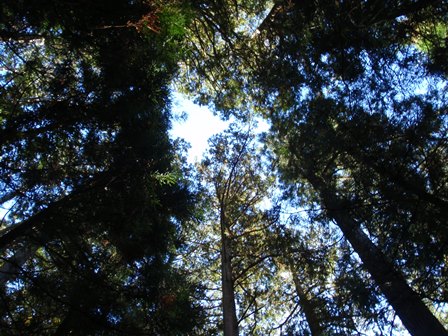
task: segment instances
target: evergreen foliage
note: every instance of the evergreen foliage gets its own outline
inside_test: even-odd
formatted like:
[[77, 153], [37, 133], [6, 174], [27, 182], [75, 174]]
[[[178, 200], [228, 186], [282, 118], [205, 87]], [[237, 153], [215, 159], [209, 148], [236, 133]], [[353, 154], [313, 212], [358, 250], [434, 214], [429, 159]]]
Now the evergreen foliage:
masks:
[[0, 175], [3, 204], [9, 201], [0, 247], [2, 252], [1, 327], [3, 335], [60, 335], [73, 334], [82, 335], [181, 334], [190, 333], [199, 322], [201, 310], [190, 301], [197, 290], [172, 265], [179, 237], [176, 226], [188, 217], [189, 191], [181, 176], [173, 145], [168, 137], [169, 119], [169, 85], [177, 67], [176, 41], [182, 39], [182, 24], [174, 2], [163, 5], [147, 1], [45, 2], [8, 1], [3, 4], [0, 30], [2, 59], [1, 126], [2, 159]]
[[[191, 42], [208, 57], [197, 63], [199, 80], [189, 89], [201, 102], [209, 102], [226, 117], [233, 115], [244, 121], [246, 116], [238, 112], [250, 108], [267, 117], [273, 126], [266, 142], [275, 150], [274, 159], [278, 164], [286, 198], [317, 214], [312, 221], [301, 221], [297, 234], [299, 242], [306, 227], [335, 225], [346, 242], [338, 247], [341, 259], [329, 275], [332, 292], [326, 304], [327, 313], [320, 316], [320, 324], [315, 324], [311, 315], [308, 324], [312, 334], [322, 334], [323, 325], [333, 326], [325, 332], [335, 334], [340, 324], [330, 322], [342, 311], [349, 313], [343, 327], [356, 333], [373, 328], [377, 333], [386, 334], [389, 327], [394, 329], [392, 308], [412, 335], [447, 334], [442, 325], [446, 311], [445, 275], [446, 271], [447, 127], [446, 36], [445, 32], [447, 5], [445, 1], [358, 2], [336, 1], [277, 1], [263, 10], [246, 12], [245, 17], [250, 18], [245, 29], [237, 29], [241, 13], [225, 17], [227, 27], [235, 27], [226, 36], [208, 43], [208, 50], [201, 41], [213, 28], [198, 30]], [[292, 253], [283, 261], [300, 270], [304, 263]], [[227, 3], [228, 8], [243, 8], [247, 5], [232, 1]], [[342, 258], [348, 253], [357, 253], [357, 258]], [[312, 274], [306, 274], [302, 282], [312, 280]], [[281, 231], [278, 236], [290, 236]], [[286, 246], [294, 245], [288, 239]], [[333, 302], [338, 309], [332, 311]]]
[[[287, 0], [269, 1], [164, 1], [155, 0], [43, 1], [3, 0], [0, 12], [0, 205], [6, 208], [0, 230], [0, 329], [2, 335], [309, 335], [399, 335], [406, 329], [411, 335], [447, 335], [448, 167], [447, 2], [434, 0], [372, 1]], [[170, 140], [170, 91], [173, 85], [234, 122], [227, 131], [213, 137], [203, 161], [194, 167], [186, 166], [181, 142]], [[272, 129], [256, 139], [252, 131], [254, 115], [267, 119]]]

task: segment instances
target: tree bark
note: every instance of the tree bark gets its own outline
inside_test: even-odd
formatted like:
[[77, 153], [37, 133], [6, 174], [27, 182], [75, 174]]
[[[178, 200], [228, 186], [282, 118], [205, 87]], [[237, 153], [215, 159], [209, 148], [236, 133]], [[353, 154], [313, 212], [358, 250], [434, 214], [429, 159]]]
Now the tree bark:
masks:
[[44, 209], [19, 223], [13, 225], [5, 229], [0, 232], [0, 251], [2, 251], [9, 246], [11, 246], [17, 239], [33, 232], [34, 231], [44, 234], [45, 232], [46, 224], [51, 222], [54, 216], [56, 216], [62, 212], [67, 211], [68, 208], [74, 204], [82, 203], [82, 195], [95, 189], [101, 190], [105, 186], [113, 182], [117, 177], [108, 171], [99, 173], [84, 184], [76, 188], [72, 193], [57, 200], [51, 203]]
[[386, 257], [382, 252], [369, 238], [362, 230], [359, 223], [353, 219], [343, 201], [339, 199], [333, 189], [329, 188], [326, 183], [312, 172], [308, 172], [306, 177], [313, 186], [320, 194], [323, 204], [327, 210], [328, 215], [334, 220], [359, 256], [365, 266], [409, 332], [414, 336], [439, 336], [448, 335], [448, 332], [431, 312], [418, 295], [408, 284], [403, 276]]
[[45, 217], [47, 213], [46, 209], [23, 221], [5, 229], [0, 233], [0, 251], [2, 251], [12, 244], [19, 238], [24, 236], [32, 231], [34, 227], [36, 227], [41, 224]]
[[236, 314], [236, 310], [234, 290], [234, 284], [231, 260], [232, 259], [231, 252], [231, 241], [227, 234], [227, 226], [224, 213], [221, 211], [221, 267], [222, 289], [223, 322], [223, 326], [224, 336], [238, 336], [238, 322]]
[[43, 35], [37, 34], [25, 34], [17, 32], [13, 32], [5, 30], [0, 30], [0, 41], [12, 41], [20, 43], [25, 43], [38, 42], [42, 43], [45, 41], [45, 37]]
[[317, 313], [316, 312], [316, 308], [311, 299], [308, 293], [303, 289], [295, 269], [294, 263], [292, 260], [288, 260], [292, 274], [296, 292], [299, 298], [300, 305], [303, 310], [306, 319], [311, 332], [311, 336], [319, 336], [324, 335], [325, 329], [321, 324]]
[[0, 197], [0, 205], [2, 205], [7, 202], [11, 200], [15, 197], [21, 194], [17, 191], [11, 191], [6, 193]]
[[[423, 184], [417, 182], [417, 179], [397, 169], [391, 165], [380, 164], [375, 158], [370, 156], [357, 146], [352, 146], [348, 145], [347, 150], [348, 154], [352, 156], [355, 160], [359, 160], [363, 164], [371, 168], [380, 175], [386, 178], [403, 189], [413, 194], [420, 199], [435, 206], [440, 210], [442, 214], [448, 214], [448, 201], [426, 190]], [[353, 142], [356, 143], [357, 139], [353, 139]]]
[[0, 251], [1, 251], [15, 243], [18, 239], [34, 232], [44, 231], [47, 223], [51, 222], [53, 216], [57, 215], [61, 211], [63, 211], [64, 207], [70, 204], [73, 200], [73, 196], [77, 196], [78, 192], [75, 192], [70, 195], [53, 202], [46, 208], [38, 212], [29, 218], [11, 226], [2, 231], [0, 238]]

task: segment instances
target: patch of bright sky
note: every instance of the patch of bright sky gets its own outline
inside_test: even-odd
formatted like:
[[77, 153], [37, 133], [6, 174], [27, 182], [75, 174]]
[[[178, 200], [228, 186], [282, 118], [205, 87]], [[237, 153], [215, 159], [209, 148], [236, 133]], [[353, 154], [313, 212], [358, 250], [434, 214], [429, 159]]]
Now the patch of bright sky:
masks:
[[[190, 146], [188, 153], [188, 163], [194, 163], [200, 161], [208, 146], [208, 138], [225, 130], [234, 119], [231, 118], [229, 121], [223, 121], [219, 116], [215, 115], [208, 107], [195, 104], [185, 96], [179, 93], [175, 92], [173, 96], [172, 112], [175, 117], [185, 114], [187, 119], [181, 118], [174, 118], [170, 135], [174, 139], [181, 138], [188, 142]], [[269, 128], [269, 124], [261, 119], [257, 119], [257, 126], [256, 133], [266, 132]]]
[[173, 115], [177, 117], [186, 114], [186, 120], [183, 118], [177, 118], [173, 122], [172, 128], [169, 135], [173, 138], [181, 138], [187, 141], [190, 145], [188, 153], [188, 162], [193, 163], [199, 161], [206, 150], [208, 146], [208, 139], [212, 136], [225, 130], [228, 126], [230, 122], [221, 120], [218, 116], [213, 114], [206, 106], [200, 106], [194, 103], [183, 95], [174, 92], [172, 111]]

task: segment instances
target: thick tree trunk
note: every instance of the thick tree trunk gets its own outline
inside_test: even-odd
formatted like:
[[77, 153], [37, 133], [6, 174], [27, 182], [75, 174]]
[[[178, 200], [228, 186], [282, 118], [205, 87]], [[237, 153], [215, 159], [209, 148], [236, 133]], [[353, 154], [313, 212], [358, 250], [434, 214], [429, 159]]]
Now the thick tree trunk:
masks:
[[0, 233], [0, 252], [4, 250], [9, 246], [10, 246], [18, 239], [28, 234], [32, 231], [34, 227], [36, 227], [44, 221], [47, 211], [43, 210], [32, 217], [19, 223], [15, 224], [12, 226], [7, 228]]
[[12, 41], [20, 43], [26, 43], [37, 42], [42, 43], [45, 41], [44, 36], [37, 34], [26, 34], [8, 31], [6, 30], [0, 30], [0, 41]]
[[19, 195], [20, 193], [16, 191], [12, 191], [5, 194], [0, 197], [0, 205], [2, 205], [7, 202], [11, 200], [15, 197]]
[[238, 322], [236, 314], [233, 274], [231, 260], [231, 252], [230, 239], [227, 234], [227, 227], [224, 214], [221, 211], [221, 267], [222, 289], [223, 322], [223, 326], [224, 336], [238, 336]]
[[46, 208], [38, 212], [29, 218], [13, 225], [3, 230], [0, 234], [0, 251], [4, 251], [8, 247], [16, 243], [18, 239], [22, 239], [26, 236], [36, 232], [45, 231], [45, 227], [47, 223], [51, 222], [53, 216], [58, 215], [64, 207], [69, 205], [77, 194], [77, 192], [62, 198], [52, 203]]
[[328, 187], [324, 181], [313, 173], [308, 173], [307, 178], [313, 186], [320, 194], [323, 203], [330, 217], [332, 217], [361, 259], [363, 263], [391, 305], [394, 309], [404, 325], [413, 336], [437, 336], [448, 335], [447, 331], [422, 301], [418, 294], [409, 286], [402, 274], [395, 269], [393, 264], [389, 261], [379, 248], [374, 244], [362, 230], [359, 224], [350, 215], [348, 210], [332, 189]]

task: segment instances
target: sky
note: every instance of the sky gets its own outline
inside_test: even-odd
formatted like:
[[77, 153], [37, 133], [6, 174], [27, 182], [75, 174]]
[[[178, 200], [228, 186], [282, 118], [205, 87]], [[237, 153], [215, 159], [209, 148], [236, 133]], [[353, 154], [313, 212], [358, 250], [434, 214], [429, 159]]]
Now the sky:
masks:
[[[185, 113], [187, 120], [173, 120], [172, 128], [170, 131], [170, 135], [173, 139], [178, 138], [182, 138], [188, 142], [191, 147], [188, 153], [188, 162], [192, 163], [200, 161], [204, 153], [208, 146], [208, 139], [212, 136], [225, 130], [229, 125], [233, 119], [226, 121], [221, 120], [219, 116], [215, 115], [205, 106], [200, 106], [194, 103], [185, 96], [176, 92], [173, 95], [172, 116], [179, 116]], [[257, 118], [257, 126], [256, 131], [257, 133], [266, 131], [270, 128], [267, 122]]]
[[188, 119], [184, 120], [179, 120], [173, 121], [172, 129], [170, 131], [170, 136], [173, 138], [182, 138], [192, 145], [188, 153], [188, 162], [193, 163], [201, 160], [201, 158], [208, 146], [208, 139], [213, 135], [221, 132], [227, 128], [229, 124], [229, 122], [222, 121], [219, 117], [215, 115], [206, 107], [195, 104], [184, 96], [176, 92], [173, 96], [173, 101], [172, 112], [175, 117], [185, 113]]

